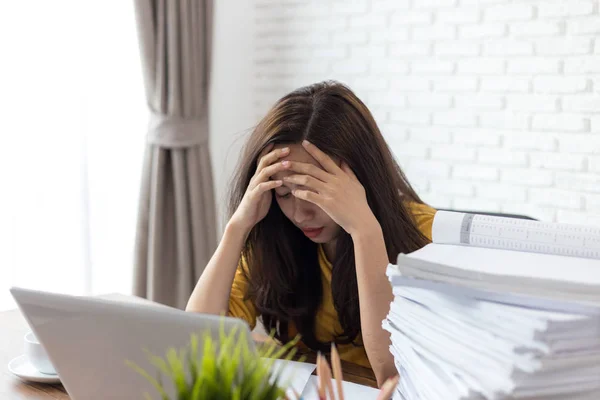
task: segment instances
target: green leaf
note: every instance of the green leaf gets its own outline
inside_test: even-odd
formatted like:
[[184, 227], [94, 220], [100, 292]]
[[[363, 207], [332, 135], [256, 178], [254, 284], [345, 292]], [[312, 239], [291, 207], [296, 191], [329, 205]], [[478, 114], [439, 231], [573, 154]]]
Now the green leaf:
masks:
[[193, 386], [191, 392], [190, 400], [200, 400], [200, 396], [204, 381], [200, 376], [196, 376], [196, 378], [194, 378], [194, 381]]
[[173, 378], [172, 372], [168, 365], [162, 358], [152, 355], [148, 350], [144, 349], [151, 364], [158, 368], [161, 372], [169, 377]]
[[142, 368], [132, 361], [126, 359], [125, 364], [132, 368], [141, 375], [153, 385], [159, 393], [164, 400], [169, 400], [168, 395], [159, 382], [159, 381], [154, 378], [150, 375]]
[[170, 368], [172, 372], [173, 382], [175, 386], [177, 393], [177, 398], [180, 400], [185, 400], [184, 395], [185, 397], [186, 387], [185, 376], [183, 362], [180, 357], [176, 349], [170, 348], [167, 352], [166, 358]]
[[192, 334], [190, 340], [190, 354], [188, 360], [190, 372], [190, 376], [195, 380], [198, 375], [198, 338], [196, 334]]

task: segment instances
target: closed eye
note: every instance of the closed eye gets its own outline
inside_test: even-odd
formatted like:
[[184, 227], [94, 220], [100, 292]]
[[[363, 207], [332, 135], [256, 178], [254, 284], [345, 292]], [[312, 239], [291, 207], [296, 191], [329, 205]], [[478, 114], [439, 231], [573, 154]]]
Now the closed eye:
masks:
[[276, 196], [281, 199], [286, 199], [290, 197], [291, 196], [291, 192], [288, 192], [284, 194], [280, 194], [276, 192]]

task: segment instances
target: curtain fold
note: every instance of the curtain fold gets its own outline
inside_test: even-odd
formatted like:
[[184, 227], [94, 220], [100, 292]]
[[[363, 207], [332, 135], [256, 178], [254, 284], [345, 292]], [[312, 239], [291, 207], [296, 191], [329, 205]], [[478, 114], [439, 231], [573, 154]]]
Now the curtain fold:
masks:
[[149, 121], [141, 187], [135, 254], [133, 294], [175, 307], [184, 308], [193, 289], [216, 247], [217, 236], [215, 203], [209, 147], [208, 116], [208, 93], [212, 28], [212, 2], [204, 0], [135, 0], [136, 17], [147, 101], [151, 113]]

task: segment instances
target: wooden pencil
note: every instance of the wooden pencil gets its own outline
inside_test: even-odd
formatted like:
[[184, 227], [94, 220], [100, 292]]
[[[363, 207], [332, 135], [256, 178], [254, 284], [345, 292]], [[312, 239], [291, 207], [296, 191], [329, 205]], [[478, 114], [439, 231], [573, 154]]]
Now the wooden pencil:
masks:
[[383, 384], [381, 388], [380, 393], [377, 398], [377, 400], [388, 400], [392, 395], [398, 383], [400, 378], [398, 374], [396, 376], [387, 379], [385, 383]]
[[344, 400], [343, 387], [342, 383], [343, 377], [340, 358], [338, 352], [334, 343], [332, 343], [331, 348], [331, 359], [332, 363], [333, 375], [336, 381], [337, 391], [339, 400]]
[[333, 388], [332, 379], [332, 375], [331, 370], [327, 361], [325, 357], [323, 356], [322, 362], [321, 362], [323, 374], [324, 374], [326, 386], [327, 391], [332, 400], [336, 400], [335, 393]]
[[300, 394], [298, 393], [296, 389], [292, 388], [291, 388], [296, 398], [296, 400], [301, 400], [302, 398]]
[[326, 400], [325, 381], [321, 356], [320, 351], [317, 356], [317, 367], [318, 386], [318, 390], [319, 400]]

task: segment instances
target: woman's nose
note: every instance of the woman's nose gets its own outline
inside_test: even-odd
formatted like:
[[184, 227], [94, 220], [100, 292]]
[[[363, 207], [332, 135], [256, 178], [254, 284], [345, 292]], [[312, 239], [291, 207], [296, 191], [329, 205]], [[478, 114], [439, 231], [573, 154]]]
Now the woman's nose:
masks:
[[296, 223], [300, 224], [304, 222], [308, 221], [313, 218], [314, 213], [312, 210], [312, 203], [296, 198], [294, 206], [294, 219]]

